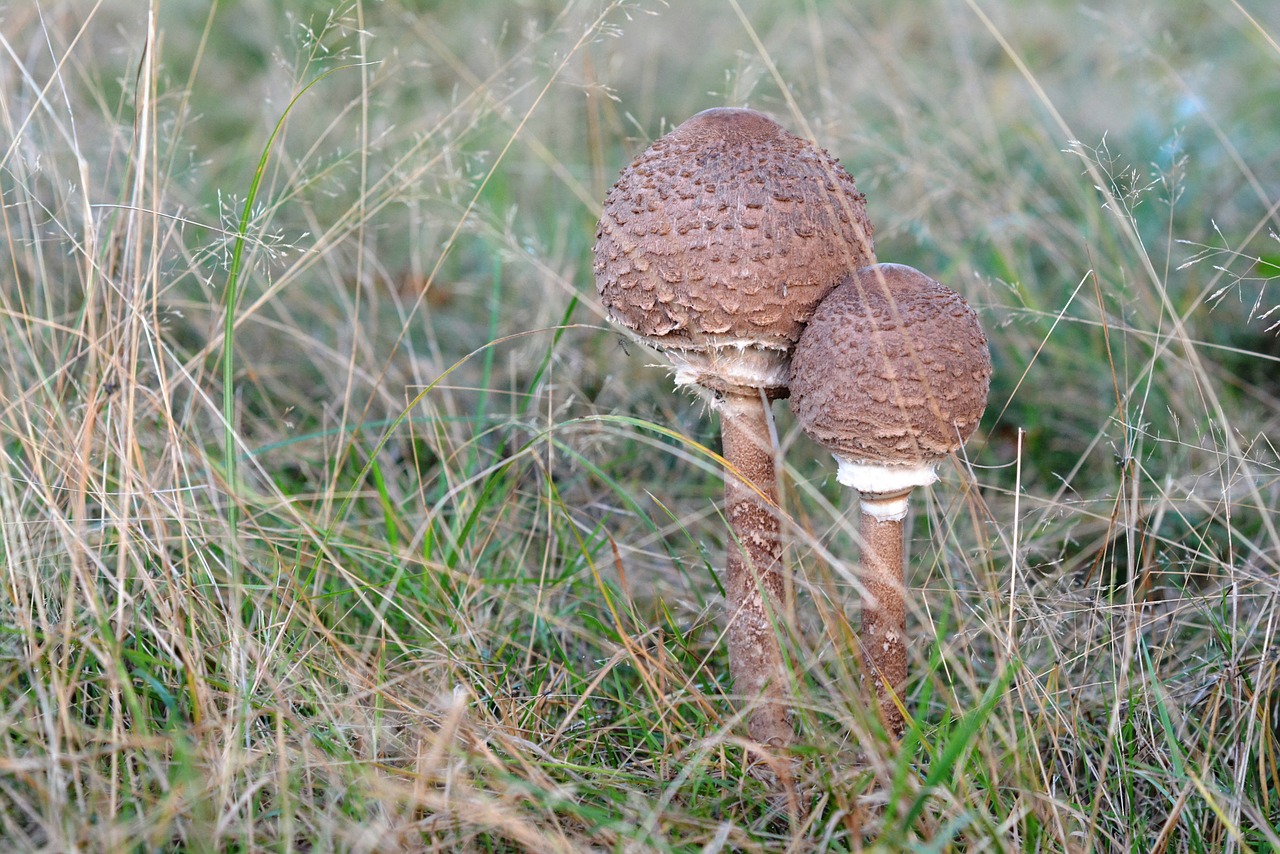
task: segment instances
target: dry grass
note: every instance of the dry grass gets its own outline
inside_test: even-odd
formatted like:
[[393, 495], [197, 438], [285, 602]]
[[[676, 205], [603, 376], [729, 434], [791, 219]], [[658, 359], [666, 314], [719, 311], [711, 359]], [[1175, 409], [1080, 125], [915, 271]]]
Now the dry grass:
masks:
[[[914, 5], [747, 2], [363, 3], [125, 4], [75, 1], [0, 6], [0, 437], [5, 477], [0, 480], [0, 837], [6, 850], [933, 850], [1234, 852], [1280, 850], [1280, 616], [1275, 282], [1280, 275], [1280, 18], [1267, 4], [1038, 4], [945, 0]], [[858, 686], [856, 532], [826, 461], [777, 407], [797, 611], [787, 631], [799, 706], [802, 820], [744, 771], [739, 705], [727, 680], [718, 576], [724, 548], [712, 419], [603, 324], [587, 261], [598, 204], [620, 166], [673, 123], [706, 106], [750, 104], [811, 135], [844, 160], [868, 195], [880, 257], [928, 269], [976, 304], [991, 335], [997, 378], [983, 431], [916, 508], [910, 549], [917, 600], [913, 728], [900, 752], [889, 749]]]

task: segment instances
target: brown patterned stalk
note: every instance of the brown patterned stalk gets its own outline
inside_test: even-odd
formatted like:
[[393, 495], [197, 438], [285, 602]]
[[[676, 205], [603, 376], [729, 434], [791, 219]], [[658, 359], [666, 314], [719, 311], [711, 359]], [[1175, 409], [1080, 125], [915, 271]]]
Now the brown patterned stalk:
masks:
[[900, 708], [907, 679], [905, 580], [903, 566], [903, 519], [883, 519], [864, 511], [861, 516], [862, 560], [862, 580], [867, 598], [863, 606], [861, 641], [866, 673], [872, 682], [882, 721], [887, 731], [899, 738], [904, 730], [904, 718]]
[[728, 395], [720, 403], [723, 455], [731, 467], [725, 474], [725, 508], [731, 535], [727, 548], [727, 590], [729, 605], [728, 645], [735, 690], [749, 701], [760, 701], [748, 718], [748, 732], [755, 741], [775, 747], [791, 744], [795, 734], [788, 716], [788, 683], [775, 624], [789, 611], [782, 571], [779, 517], [776, 512], [777, 496], [776, 473], [765, 401], [759, 396]]

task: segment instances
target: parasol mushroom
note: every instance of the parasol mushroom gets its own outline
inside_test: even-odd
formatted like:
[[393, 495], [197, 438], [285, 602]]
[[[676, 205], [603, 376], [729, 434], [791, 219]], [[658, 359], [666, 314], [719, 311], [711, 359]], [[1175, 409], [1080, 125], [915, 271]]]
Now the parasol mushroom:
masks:
[[710, 392], [711, 404], [721, 417], [723, 454], [729, 466], [725, 479], [725, 511], [732, 535], [727, 557], [730, 666], [738, 694], [762, 701], [748, 716], [748, 733], [760, 743], [783, 747], [795, 739], [787, 711], [785, 671], [771, 615], [785, 611], [774, 452], [768, 401], [787, 395], [788, 363], [796, 340], [817, 304], [842, 275], [874, 261], [864, 197], [835, 158], [757, 111], [720, 108], [698, 113], [655, 142], [625, 169], [605, 200], [594, 247], [594, 270], [601, 299], [613, 321], [638, 335], [672, 361], [677, 386], [698, 386]]
[[882, 263], [857, 271], [825, 297], [799, 340], [791, 365], [791, 406], [806, 433], [836, 456], [839, 482], [860, 492], [865, 602], [861, 638], [865, 665], [874, 682], [884, 725], [897, 738], [905, 723], [899, 706], [907, 677], [903, 524], [911, 489], [936, 482], [936, 463], [958, 449], [975, 430], [986, 406], [991, 370], [988, 342], [971, 307], [959, 295], [912, 267]]

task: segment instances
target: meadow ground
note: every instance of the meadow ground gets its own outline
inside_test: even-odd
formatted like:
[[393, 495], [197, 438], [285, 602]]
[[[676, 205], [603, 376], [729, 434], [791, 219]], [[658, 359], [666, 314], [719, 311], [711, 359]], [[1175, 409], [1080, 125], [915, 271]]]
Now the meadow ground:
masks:
[[[0, 4], [0, 341], [0, 848], [7, 850], [1223, 851], [1280, 851], [1280, 464], [1274, 442], [1280, 420], [1280, 5], [1253, 0], [1106, 3], [922, 0], [918, 3], [331, 0], [12, 1]], [[744, 770], [742, 705], [727, 677], [719, 569], [726, 549], [715, 421], [700, 400], [675, 392], [657, 357], [608, 328], [593, 287], [589, 253], [600, 202], [621, 166], [674, 123], [717, 104], [762, 108], [839, 156], [867, 194], [880, 259], [917, 265], [966, 295], [989, 330], [996, 371], [988, 414], [965, 454], [915, 498], [909, 537], [914, 724], [897, 750], [883, 737], [859, 685], [856, 519], [827, 459], [777, 404], [788, 571], [798, 596], [784, 635], [797, 701], [800, 815]]]

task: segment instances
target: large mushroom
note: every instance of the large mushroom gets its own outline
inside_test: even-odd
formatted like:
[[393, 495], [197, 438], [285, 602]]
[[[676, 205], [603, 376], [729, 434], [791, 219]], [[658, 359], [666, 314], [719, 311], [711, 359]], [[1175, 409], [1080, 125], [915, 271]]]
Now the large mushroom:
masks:
[[727, 551], [730, 666], [738, 694], [761, 701], [748, 717], [748, 734], [760, 743], [782, 747], [792, 742], [782, 655], [772, 620], [785, 610], [775, 468], [769, 401], [787, 394], [788, 363], [796, 341], [817, 304], [843, 275], [874, 261], [864, 197], [835, 158], [757, 111], [719, 108], [698, 113], [655, 142], [625, 169], [607, 196], [596, 235], [594, 268], [599, 294], [613, 321], [643, 338], [672, 361], [677, 386], [697, 385], [710, 392], [711, 405], [721, 416], [723, 454], [729, 466], [725, 479], [725, 510], [732, 536]]
[[885, 727], [899, 737], [905, 724], [900, 705], [907, 678], [905, 583], [903, 564], [903, 523], [912, 489], [936, 481], [936, 463], [958, 449], [975, 430], [986, 406], [991, 370], [988, 342], [971, 307], [958, 294], [913, 268], [895, 264], [879, 264], [857, 271], [824, 298], [797, 344], [791, 366], [791, 406], [805, 432], [836, 456], [839, 482], [860, 492], [865, 598], [861, 639], [865, 666], [874, 683]]

